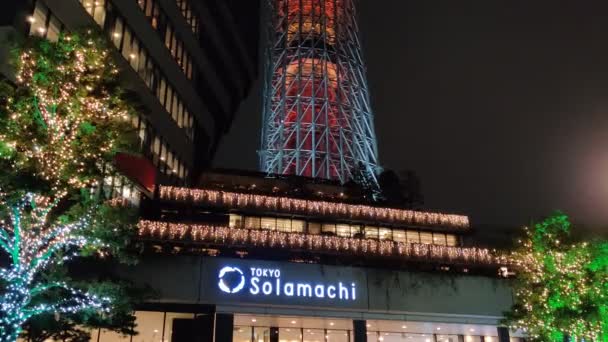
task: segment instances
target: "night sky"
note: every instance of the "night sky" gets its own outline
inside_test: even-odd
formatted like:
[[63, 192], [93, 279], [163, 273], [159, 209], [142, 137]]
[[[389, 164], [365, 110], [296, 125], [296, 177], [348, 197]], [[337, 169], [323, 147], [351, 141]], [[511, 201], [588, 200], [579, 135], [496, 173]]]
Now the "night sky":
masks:
[[[358, 8], [364, 56], [366, 61], [381, 163], [386, 168], [415, 170], [421, 179], [426, 209], [469, 214], [474, 223], [517, 225], [527, 223], [559, 209], [571, 215], [576, 222], [595, 225], [608, 223], [608, 4], [604, 1], [578, 1], [482, 0], [475, 1], [391, 0], [360, 0]], [[259, 82], [241, 107], [233, 127], [225, 139], [215, 160], [215, 167], [257, 169], [261, 113], [261, 91]]]

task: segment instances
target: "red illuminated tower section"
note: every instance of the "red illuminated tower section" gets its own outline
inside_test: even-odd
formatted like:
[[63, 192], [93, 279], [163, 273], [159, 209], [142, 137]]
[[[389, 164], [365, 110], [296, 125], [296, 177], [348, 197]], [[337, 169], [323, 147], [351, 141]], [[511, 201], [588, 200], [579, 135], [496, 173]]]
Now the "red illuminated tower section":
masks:
[[261, 167], [264, 172], [297, 175], [338, 180], [345, 183], [357, 173], [364, 173], [375, 181], [377, 169], [377, 150], [364, 66], [362, 59], [353, 0], [269, 0], [271, 17], [269, 26], [264, 101], [264, 112], [261, 157]]

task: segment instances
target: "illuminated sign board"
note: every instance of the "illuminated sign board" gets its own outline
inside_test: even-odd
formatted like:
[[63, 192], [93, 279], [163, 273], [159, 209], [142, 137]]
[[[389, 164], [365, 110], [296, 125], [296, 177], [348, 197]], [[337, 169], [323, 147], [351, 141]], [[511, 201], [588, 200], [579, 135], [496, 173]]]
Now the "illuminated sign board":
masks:
[[358, 307], [366, 304], [367, 293], [365, 275], [360, 269], [320, 265], [300, 264], [285, 262], [246, 260], [214, 258], [206, 266], [206, 277], [204, 293], [221, 302], [287, 305], [298, 305], [322, 307]]
[[223, 266], [218, 273], [218, 287], [222, 292], [232, 294], [244, 290], [255, 296], [297, 297], [322, 298], [341, 300], [356, 300], [357, 292], [357, 288], [355, 283], [345, 284], [340, 281], [334, 284], [314, 283], [304, 281], [281, 279], [281, 268], [270, 269], [266, 268], [252, 267], [245, 271], [235, 266]]

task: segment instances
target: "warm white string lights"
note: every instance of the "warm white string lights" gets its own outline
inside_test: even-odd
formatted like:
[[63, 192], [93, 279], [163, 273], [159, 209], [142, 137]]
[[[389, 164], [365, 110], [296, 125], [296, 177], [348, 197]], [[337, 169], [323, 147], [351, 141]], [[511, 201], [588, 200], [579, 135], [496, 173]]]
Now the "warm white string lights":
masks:
[[471, 248], [424, 244], [398, 242], [386, 240], [365, 239], [274, 231], [268, 230], [237, 228], [230, 227], [142, 220], [139, 224], [139, 235], [143, 237], [171, 240], [186, 240], [234, 246], [250, 246], [270, 248], [284, 248], [317, 251], [340, 252], [350, 252], [356, 254], [369, 254], [379, 256], [398, 256], [407, 258], [424, 259], [439, 261], [461, 262], [487, 264], [499, 263], [499, 259], [488, 249], [471, 247]]
[[464, 229], [469, 228], [469, 220], [467, 216], [429, 212], [359, 205], [335, 202], [308, 200], [292, 198], [220, 191], [207, 189], [196, 189], [167, 186], [160, 186], [160, 198], [166, 200], [187, 201], [195, 203], [237, 209], [258, 209], [279, 212], [297, 213], [309, 215], [338, 216], [350, 219], [361, 219], [421, 226], [436, 226], [455, 229]]

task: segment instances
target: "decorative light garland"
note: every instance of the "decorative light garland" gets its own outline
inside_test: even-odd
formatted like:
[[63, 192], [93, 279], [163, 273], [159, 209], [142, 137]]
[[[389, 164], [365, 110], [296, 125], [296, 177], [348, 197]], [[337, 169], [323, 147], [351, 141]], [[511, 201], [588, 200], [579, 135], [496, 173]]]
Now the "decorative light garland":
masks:
[[[10, 206], [4, 205], [10, 216], [10, 223], [0, 225], [0, 248], [9, 256], [9, 267], [0, 269], [0, 277], [7, 285], [0, 297], [0, 342], [16, 341], [22, 329], [22, 325], [34, 316], [46, 313], [74, 313], [84, 310], [108, 311], [110, 298], [102, 297], [70, 287], [64, 282], [50, 282], [40, 278], [40, 273], [51, 265], [61, 264], [79, 254], [79, 250], [85, 246], [101, 248], [105, 246], [98, 240], [86, 238], [82, 233], [90, 225], [91, 217], [87, 215], [76, 222], [56, 225], [47, 223], [47, 216], [55, 203], [48, 204], [48, 199], [26, 194], [18, 204]], [[50, 290], [58, 289], [65, 293], [65, 297], [57, 302], [47, 303], [40, 302], [39, 298]]]
[[223, 226], [217, 226], [142, 220], [139, 223], [139, 236], [144, 237], [171, 240], [186, 240], [219, 244], [231, 246], [253, 246], [257, 247], [295, 249], [315, 251], [344, 252], [350, 252], [356, 254], [383, 256], [394, 256], [417, 259], [426, 259], [434, 261], [462, 262], [482, 264], [490, 264], [505, 263], [502, 258], [495, 256], [489, 249], [456, 247], [426, 244], [406, 243], [384, 240], [365, 239], [285, 232], [257, 229], [235, 228]]
[[168, 186], [160, 186], [159, 190], [161, 199], [189, 202], [229, 208], [248, 209], [260, 209], [278, 212], [297, 213], [309, 215], [339, 216], [351, 219], [361, 219], [395, 223], [400, 223], [421, 226], [434, 226], [457, 229], [469, 229], [469, 221], [468, 216], [379, 207], [323, 201], [308, 200], [285, 197], [281, 197], [221, 191], [205, 189], [196, 189]]

